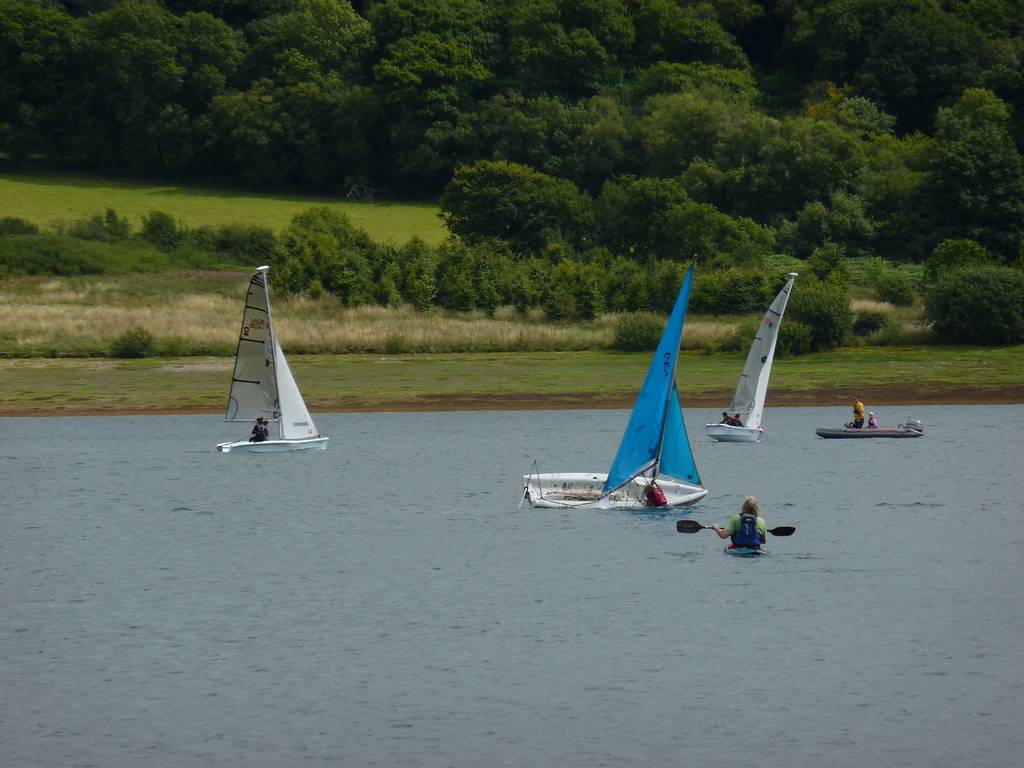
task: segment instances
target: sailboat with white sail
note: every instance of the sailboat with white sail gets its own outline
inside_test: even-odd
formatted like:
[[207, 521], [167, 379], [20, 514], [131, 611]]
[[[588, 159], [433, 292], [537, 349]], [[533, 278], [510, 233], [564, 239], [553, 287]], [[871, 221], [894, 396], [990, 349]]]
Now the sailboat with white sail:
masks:
[[723, 442], [759, 442], [763, 435], [762, 417], [775, 350], [781, 323], [797, 273], [790, 272], [786, 282], [770, 306], [757, 330], [728, 411], [728, 416], [738, 416], [739, 423], [714, 423], [705, 425], [706, 434], [716, 440]]
[[694, 504], [709, 493], [702, 487], [685, 428], [675, 376], [686, 311], [693, 279], [692, 264], [685, 277], [673, 309], [651, 362], [614, 460], [607, 474], [574, 472], [524, 475], [523, 499], [535, 507], [556, 508], [613, 508], [676, 507]]
[[221, 452], [278, 452], [311, 449], [324, 449], [329, 438], [318, 432], [293, 377], [284, 354], [273, 331], [267, 276], [269, 266], [260, 266], [252, 277], [247, 290], [225, 421], [253, 423], [258, 417], [277, 425], [278, 436], [259, 441], [245, 439], [220, 443], [216, 449]]

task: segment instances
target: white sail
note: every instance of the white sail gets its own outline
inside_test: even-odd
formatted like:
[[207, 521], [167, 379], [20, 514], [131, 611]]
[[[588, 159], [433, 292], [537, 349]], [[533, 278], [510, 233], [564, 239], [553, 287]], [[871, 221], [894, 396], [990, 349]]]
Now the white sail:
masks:
[[268, 266], [259, 267], [248, 287], [225, 420], [253, 422], [258, 417], [278, 423], [279, 437], [256, 441], [249, 438], [219, 443], [216, 448], [224, 454], [235, 451], [261, 453], [325, 448], [329, 438], [318, 433], [293, 377], [283, 352], [274, 335], [267, 282]]
[[225, 420], [253, 422], [259, 416], [274, 418], [278, 398], [276, 381], [266, 271], [260, 270], [252, 277], [247, 291], [233, 374], [230, 388]]
[[780, 326], [794, 281], [796, 277], [796, 273], [789, 273], [789, 278], [767, 311], [756, 333], [729, 409], [729, 413], [739, 413], [744, 426], [750, 428], [759, 428], [761, 424], [769, 379]]
[[287, 440], [295, 440], [316, 436], [318, 433], [298, 388], [279, 344], [275, 340], [274, 344], [279, 400], [279, 414], [281, 438]]

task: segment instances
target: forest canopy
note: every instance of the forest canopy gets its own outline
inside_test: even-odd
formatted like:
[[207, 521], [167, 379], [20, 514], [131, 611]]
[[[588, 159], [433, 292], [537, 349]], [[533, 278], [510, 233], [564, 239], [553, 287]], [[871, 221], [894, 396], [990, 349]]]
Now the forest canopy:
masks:
[[492, 243], [510, 258], [626, 259], [639, 265], [698, 257], [719, 267], [755, 267], [776, 252], [808, 259], [871, 257], [922, 264], [943, 241], [970, 240], [1004, 266], [1019, 265], [1024, 241], [1024, 122], [1024, 3], [1011, 0], [379, 0], [0, 0], [0, 154], [12, 165], [34, 164], [182, 181], [220, 179], [245, 185], [344, 195], [358, 189], [384, 198], [441, 200], [445, 222], [465, 244]]

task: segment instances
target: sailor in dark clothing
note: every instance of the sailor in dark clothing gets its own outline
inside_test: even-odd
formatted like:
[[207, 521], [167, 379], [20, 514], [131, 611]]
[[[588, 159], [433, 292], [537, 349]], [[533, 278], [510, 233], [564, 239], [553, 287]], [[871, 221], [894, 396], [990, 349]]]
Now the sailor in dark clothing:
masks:
[[253, 428], [249, 441], [252, 442], [262, 442], [269, 439], [269, 429], [263, 417], [257, 417], [256, 423]]

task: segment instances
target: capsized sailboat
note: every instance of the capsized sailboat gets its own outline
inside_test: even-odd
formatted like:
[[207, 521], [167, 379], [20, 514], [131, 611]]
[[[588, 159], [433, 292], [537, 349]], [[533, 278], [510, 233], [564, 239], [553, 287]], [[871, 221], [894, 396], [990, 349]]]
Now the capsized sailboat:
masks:
[[686, 432], [675, 379], [675, 374], [686, 311], [693, 279], [692, 264], [687, 273], [656, 351], [652, 359], [615, 457], [607, 474], [577, 472], [545, 474], [532, 473], [524, 476], [523, 498], [535, 507], [558, 508], [638, 508], [663, 506], [676, 507], [690, 505], [707, 495], [708, 491], [702, 487]]
[[324, 449], [329, 438], [319, 434], [296, 384], [282, 350], [273, 332], [267, 278], [268, 266], [260, 266], [250, 281], [246, 296], [225, 421], [253, 423], [258, 416], [277, 425], [278, 437], [256, 442], [245, 439], [220, 443], [216, 449], [221, 452], [280, 452], [315, 448]]
[[763, 434], [762, 419], [769, 379], [781, 322], [797, 273], [790, 272], [788, 279], [768, 309], [756, 333], [728, 411], [729, 415], [739, 415], [740, 424], [716, 423], [705, 425], [706, 434], [716, 440], [723, 442], [758, 442]]

